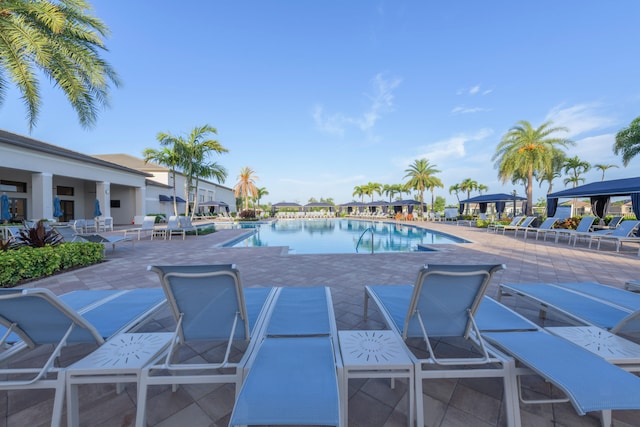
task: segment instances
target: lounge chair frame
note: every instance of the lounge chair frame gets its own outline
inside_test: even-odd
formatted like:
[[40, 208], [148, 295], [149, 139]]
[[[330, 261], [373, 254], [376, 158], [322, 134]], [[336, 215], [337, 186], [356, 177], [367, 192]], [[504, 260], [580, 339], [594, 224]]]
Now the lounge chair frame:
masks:
[[[414, 360], [416, 413], [417, 425], [423, 425], [422, 381], [426, 379], [457, 378], [502, 378], [505, 390], [505, 412], [509, 426], [520, 426], [519, 408], [516, 397], [516, 377], [513, 372], [515, 368], [515, 361], [483, 340], [474, 319], [475, 314], [482, 300], [483, 295], [494, 273], [504, 268], [504, 265], [476, 265], [470, 266], [428, 265], [421, 269], [414, 285], [390, 286], [365, 286], [364, 318], [366, 322], [370, 298], [375, 302], [387, 325], [405, 341], [412, 336], [422, 338], [429, 353], [426, 357], [419, 357], [410, 351], [410, 356]], [[438, 302], [444, 294], [434, 292], [431, 284], [441, 281], [445, 280], [436, 286], [436, 292], [439, 287], [452, 286], [459, 280], [476, 282], [472, 298], [467, 307], [465, 324], [461, 329], [458, 325], [460, 321], [451, 321], [456, 325], [452, 329], [429, 332], [426, 326], [427, 322], [434, 319], [435, 313], [421, 313], [419, 301], [420, 297]], [[445, 358], [437, 357], [429, 340], [448, 336], [464, 338], [475, 347], [480, 355], [466, 358]], [[391, 309], [385, 302], [385, 298], [379, 291], [385, 289], [391, 292], [399, 291], [406, 297], [411, 296], [409, 301], [401, 303], [396, 299]], [[405, 303], [407, 310], [402, 321], [402, 330], [397, 316]], [[413, 319], [419, 326], [419, 333], [409, 325]], [[467, 283], [468, 289], [464, 289], [471, 294], [473, 286]], [[440, 367], [433, 370], [433, 364]], [[424, 319], [425, 315], [430, 316], [428, 320]], [[448, 320], [443, 320], [437, 327]], [[452, 314], [452, 320], [457, 314]]]

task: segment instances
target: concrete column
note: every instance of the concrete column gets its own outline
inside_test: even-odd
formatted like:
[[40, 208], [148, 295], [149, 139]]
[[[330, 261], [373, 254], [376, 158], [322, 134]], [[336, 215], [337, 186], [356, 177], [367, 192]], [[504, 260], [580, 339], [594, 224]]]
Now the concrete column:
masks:
[[145, 209], [146, 201], [146, 187], [137, 187], [135, 190], [135, 216], [142, 216], [146, 215]]
[[36, 220], [53, 218], [53, 188], [52, 173], [32, 173], [31, 192], [31, 206], [30, 211], [27, 215], [27, 218]]
[[96, 199], [100, 202], [100, 206], [103, 218], [112, 216], [110, 210], [110, 182], [96, 182]]

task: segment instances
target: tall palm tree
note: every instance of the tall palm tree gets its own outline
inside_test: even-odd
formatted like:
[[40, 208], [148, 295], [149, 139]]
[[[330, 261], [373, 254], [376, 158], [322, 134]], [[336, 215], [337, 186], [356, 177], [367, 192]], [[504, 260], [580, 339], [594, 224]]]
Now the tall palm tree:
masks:
[[495, 162], [495, 167], [499, 170], [498, 175], [502, 182], [512, 179], [514, 175], [519, 174], [526, 179], [527, 207], [526, 215], [531, 215], [533, 211], [533, 187], [534, 171], [545, 171], [555, 155], [560, 151], [560, 147], [564, 147], [575, 144], [570, 140], [553, 136], [556, 132], [568, 130], [563, 127], [551, 127], [552, 122], [546, 122], [534, 129], [528, 121], [521, 120], [502, 137], [501, 142], [497, 145], [496, 150], [492, 158]]
[[[471, 198], [470, 197], [471, 192], [477, 189], [478, 185], [478, 183], [470, 178], [465, 178], [460, 184], [460, 190], [467, 193], [467, 199]], [[469, 209], [469, 205], [467, 204], [465, 209]]]
[[257, 188], [257, 202], [259, 208], [260, 206], [260, 202], [261, 198], [269, 194], [268, 190], [264, 187], [259, 187], [261, 188]]
[[455, 193], [456, 199], [457, 197], [458, 204], [460, 203], [459, 196], [459, 192], [462, 191], [460, 187], [460, 184], [456, 184], [449, 187], [449, 194]]
[[566, 159], [564, 153], [558, 150], [557, 154], [554, 154], [551, 161], [544, 170], [538, 171], [534, 171], [534, 176], [539, 183], [540, 188], [545, 181], [549, 183], [547, 194], [551, 194], [553, 187], [553, 180], [560, 177], [564, 163]]
[[602, 176], [601, 181], [604, 181], [605, 175], [605, 171], [610, 168], [618, 168], [618, 166], [614, 164], [596, 164], [595, 163], [594, 168], [598, 169], [602, 171]]
[[238, 176], [238, 181], [234, 187], [235, 197], [242, 196], [244, 199], [245, 205], [244, 210], [249, 210], [248, 202], [249, 204], [249, 198], [252, 197], [256, 198], [258, 194], [258, 189], [254, 183], [259, 179], [251, 168], [247, 166], [247, 167], [241, 169], [240, 173]]
[[197, 209], [198, 191], [200, 178], [205, 179], [216, 179], [219, 183], [225, 180], [227, 176], [227, 170], [220, 164], [213, 162], [211, 163], [199, 163], [193, 167], [195, 178], [195, 183], [193, 208], [190, 212], [192, 221]]
[[460, 184], [460, 190], [467, 193], [467, 198], [470, 198], [470, 195], [472, 191], [477, 190], [478, 186], [478, 185], [477, 181], [473, 180], [470, 178], [465, 178]]
[[44, 75], [63, 91], [77, 115], [82, 126], [89, 127], [95, 124], [99, 110], [109, 104], [109, 85], [120, 86], [120, 81], [116, 72], [100, 55], [101, 51], [107, 51], [102, 38], [109, 36], [109, 30], [103, 22], [90, 14], [91, 6], [83, 0], [2, 0], [0, 4], [0, 86], [0, 106], [4, 101], [9, 81], [17, 86], [27, 110], [27, 115], [30, 131], [36, 124], [41, 104], [39, 85], [39, 76]]
[[427, 179], [426, 184], [426, 188], [430, 190], [432, 198], [431, 196], [432, 201], [431, 206], [431, 210], [432, 214], [434, 212], [435, 196], [434, 192], [436, 187], [440, 188], [444, 188], [444, 185], [440, 179], [434, 176], [432, 176]]
[[[194, 187], [194, 181], [197, 177], [196, 171], [201, 170], [201, 166], [207, 164], [208, 157], [213, 153], [224, 153], [229, 151], [216, 140], [209, 138], [210, 134], [216, 134], [217, 130], [213, 127], [209, 125], [204, 125], [195, 127], [186, 138], [162, 132], [157, 135], [158, 141], [164, 146], [171, 146], [179, 156], [180, 160], [179, 164], [185, 176], [184, 193], [186, 202], [185, 207], [185, 215], [189, 214], [189, 205], [190, 195]], [[196, 211], [197, 199], [194, 194], [193, 207], [192, 211]], [[224, 176], [226, 179], [226, 170]]]
[[373, 202], [374, 196], [376, 194], [381, 195], [382, 193], [382, 184], [373, 182], [370, 182], [364, 186], [364, 190], [367, 195], [371, 197], [371, 202]]
[[591, 164], [578, 158], [578, 156], [573, 156], [575, 157], [565, 159], [563, 166], [564, 171], [566, 174], [570, 174], [570, 178], [564, 179], [565, 185], [572, 181], [574, 189], [577, 186], [579, 182], [584, 182], [586, 179], [579, 177], [584, 173], [588, 172], [591, 168]]
[[483, 192], [488, 191], [488, 186], [487, 186], [483, 184], [478, 184], [477, 189], [480, 195], [482, 195]]
[[361, 202], [363, 202], [364, 196], [366, 194], [365, 190], [366, 190], [365, 186], [355, 186], [352, 195], [355, 196], [359, 197], [361, 198]]
[[402, 184], [385, 184], [383, 187], [382, 192], [389, 196], [389, 203], [391, 203], [393, 199], [393, 198], [396, 194], [400, 195], [405, 192], [405, 186]]
[[171, 147], [166, 146], [160, 149], [147, 148], [143, 150], [143, 155], [145, 163], [147, 163], [151, 161], [169, 168], [171, 173], [173, 194], [173, 207], [174, 215], [178, 215], [177, 208], [176, 175], [176, 169], [180, 163], [180, 158], [176, 151]]
[[434, 174], [441, 172], [440, 170], [436, 169], [436, 165], [431, 165], [427, 159], [423, 158], [424, 159], [414, 160], [414, 163], [410, 165], [408, 169], [405, 170], [406, 174], [403, 178], [410, 178], [406, 184], [408, 188], [417, 189], [421, 208], [420, 211], [421, 216], [424, 211], [424, 192], [427, 187], [428, 189], [429, 178], [432, 178]]
[[615, 155], [622, 154], [623, 165], [626, 167], [633, 157], [634, 157], [640, 153], [640, 116], [633, 120], [629, 126], [623, 129], [616, 134], [616, 139], [613, 150]]

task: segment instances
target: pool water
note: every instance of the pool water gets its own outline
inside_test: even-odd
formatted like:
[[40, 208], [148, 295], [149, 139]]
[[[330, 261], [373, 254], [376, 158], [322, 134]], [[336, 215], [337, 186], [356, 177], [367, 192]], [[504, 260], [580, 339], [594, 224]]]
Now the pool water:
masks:
[[451, 235], [417, 227], [389, 222], [378, 222], [344, 219], [314, 219], [310, 220], [282, 220], [269, 223], [241, 223], [240, 228], [255, 228], [256, 232], [246, 239], [231, 245], [235, 247], [259, 247], [288, 246], [291, 253], [300, 254], [371, 253], [373, 247], [373, 253], [388, 252], [405, 252], [421, 250], [431, 250], [427, 248], [420, 248], [419, 245], [429, 245], [467, 243], [467, 241]]

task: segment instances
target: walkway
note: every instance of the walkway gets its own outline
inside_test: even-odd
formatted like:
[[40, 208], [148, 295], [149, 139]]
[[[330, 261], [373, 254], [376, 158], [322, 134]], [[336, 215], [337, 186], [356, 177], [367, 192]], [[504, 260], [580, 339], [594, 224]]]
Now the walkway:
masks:
[[[107, 250], [107, 263], [29, 283], [28, 286], [46, 287], [59, 294], [77, 289], [99, 289], [149, 287], [159, 287], [158, 276], [145, 270], [148, 264], [234, 263], [238, 266], [245, 286], [330, 286], [339, 329], [383, 329], [381, 318], [376, 312], [366, 324], [362, 321], [363, 287], [368, 284], [413, 283], [419, 267], [427, 263], [505, 263], [508, 269], [496, 274], [488, 295], [495, 296], [498, 283], [582, 281], [594, 281], [620, 287], [628, 280], [640, 278], [640, 259], [637, 255], [637, 247], [630, 247], [621, 253], [569, 247], [566, 243], [541, 242], [530, 237], [526, 241], [519, 236], [488, 233], [484, 230], [430, 221], [429, 228], [458, 235], [474, 243], [448, 246], [437, 252], [336, 255], [287, 255], [282, 248], [221, 248], [216, 245], [236, 237], [242, 230], [224, 230], [205, 236], [188, 236], [186, 240], [141, 240], [132, 245], [119, 245], [115, 251]], [[505, 425], [501, 382], [497, 380], [437, 380], [424, 383], [425, 422], [430, 426], [500, 426]], [[182, 386], [175, 394], [167, 387], [151, 387], [148, 408], [148, 424], [160, 426], [226, 426], [234, 401], [233, 387], [226, 385]], [[350, 385], [350, 426], [374, 427], [406, 426], [406, 384], [398, 381], [395, 389], [390, 389], [386, 380], [351, 380]], [[135, 385], [127, 386], [124, 393], [116, 395], [114, 385], [85, 386], [82, 390], [81, 420], [91, 420], [91, 426], [133, 426], [135, 410]], [[0, 393], [0, 426], [48, 425], [53, 396], [48, 391]], [[521, 405], [523, 425], [598, 426], [600, 421], [592, 416], [579, 417], [568, 403], [552, 405]], [[616, 426], [637, 425], [640, 411], [614, 412]], [[149, 328], [165, 328], [174, 322], [166, 310]], [[545, 383], [532, 383], [533, 391], [548, 392]]]

